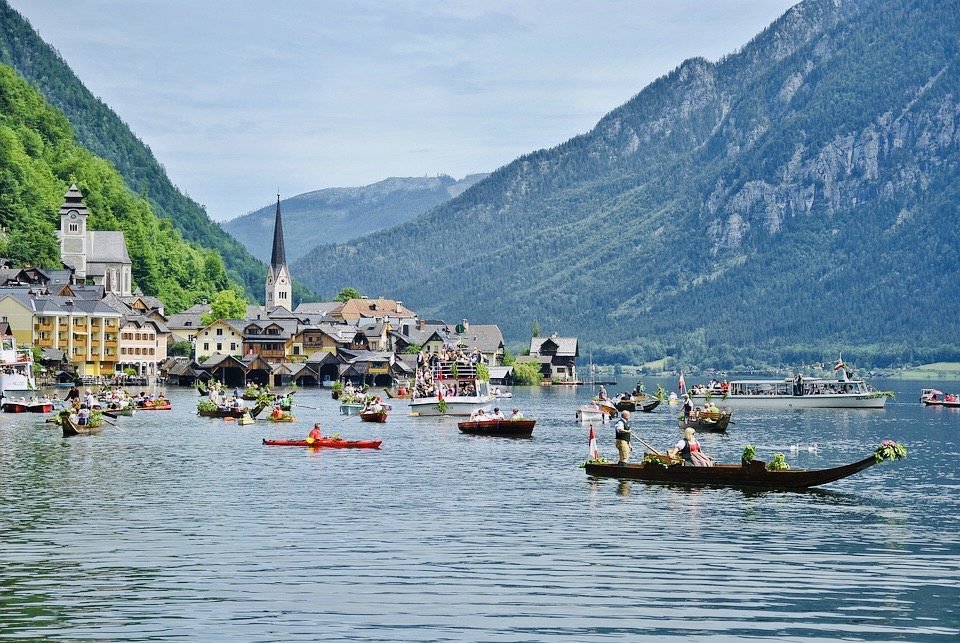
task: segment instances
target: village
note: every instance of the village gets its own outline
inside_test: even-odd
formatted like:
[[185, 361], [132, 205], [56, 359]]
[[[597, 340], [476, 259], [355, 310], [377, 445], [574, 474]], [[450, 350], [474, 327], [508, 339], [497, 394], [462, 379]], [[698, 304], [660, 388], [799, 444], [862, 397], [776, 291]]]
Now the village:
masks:
[[[204, 300], [181, 312], [166, 315], [163, 301], [133, 289], [132, 265], [122, 231], [88, 231], [89, 211], [77, 186], [71, 185], [59, 210], [62, 268], [56, 270], [13, 266], [0, 258], [0, 336], [14, 339], [19, 347], [37, 347], [38, 384], [45, 385], [81, 383], [192, 386], [213, 380], [228, 386], [320, 386], [341, 380], [362, 386], [388, 387], [413, 380], [419, 351], [433, 355], [450, 346], [480, 355], [489, 368], [491, 383], [508, 386], [514, 384], [513, 364], [505, 364], [506, 348], [498, 325], [424, 319], [400, 301], [383, 297], [355, 297], [340, 301], [292, 303], [292, 281], [285, 258], [281, 211], [278, 197], [271, 262], [265, 279], [264, 305], [248, 305], [243, 319], [209, 319], [211, 304]], [[531, 337], [529, 347], [515, 361], [538, 364], [543, 383], [577, 383], [578, 343], [576, 337]], [[190, 345], [190, 355], [176, 354], [174, 348]]]

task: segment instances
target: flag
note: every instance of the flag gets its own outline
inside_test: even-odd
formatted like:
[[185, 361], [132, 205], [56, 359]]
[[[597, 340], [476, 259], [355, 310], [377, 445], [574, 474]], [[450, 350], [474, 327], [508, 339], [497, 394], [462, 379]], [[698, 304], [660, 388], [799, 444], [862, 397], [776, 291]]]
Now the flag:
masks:
[[589, 456], [591, 460], [599, 460], [600, 457], [596, 441], [596, 437], [594, 429], [592, 422], [589, 426], [588, 448], [589, 452]]
[[684, 376], [682, 372], [681, 371], [679, 378], [678, 385], [678, 389], [681, 394], [686, 392], [686, 386]]
[[834, 371], [837, 371], [841, 369], [841, 368], [845, 368], [847, 366], [841, 361], [843, 360], [837, 360], [834, 366]]

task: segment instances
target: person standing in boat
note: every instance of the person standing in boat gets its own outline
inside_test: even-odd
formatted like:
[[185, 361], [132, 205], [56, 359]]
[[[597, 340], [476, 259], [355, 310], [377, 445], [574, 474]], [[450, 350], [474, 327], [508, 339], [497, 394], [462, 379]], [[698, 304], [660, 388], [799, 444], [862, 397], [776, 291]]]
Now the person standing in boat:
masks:
[[70, 388], [65, 398], [65, 401], [70, 402], [73, 400], [80, 400], [80, 392], [78, 387], [75, 385]]
[[683, 412], [685, 420], [689, 420], [693, 413], [694, 409], [694, 405], [688, 392], [684, 396]]
[[623, 465], [627, 463], [632, 449], [630, 444], [631, 436], [631, 430], [629, 420], [631, 416], [630, 411], [623, 410], [614, 425], [615, 433], [615, 443], [619, 456], [618, 464]]

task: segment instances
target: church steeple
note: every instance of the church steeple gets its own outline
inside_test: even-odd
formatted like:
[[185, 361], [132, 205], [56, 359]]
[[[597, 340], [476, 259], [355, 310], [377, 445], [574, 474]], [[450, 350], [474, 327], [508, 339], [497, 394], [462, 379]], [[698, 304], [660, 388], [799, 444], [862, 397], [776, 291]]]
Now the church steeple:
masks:
[[278, 192], [275, 219], [275, 226], [271, 262], [271, 266], [276, 269], [286, 264], [283, 237], [280, 202], [280, 196]]
[[290, 310], [292, 309], [291, 282], [285, 258], [280, 202], [280, 196], [278, 192], [275, 220], [275, 224], [272, 254], [265, 285], [265, 304], [267, 308], [282, 306]]

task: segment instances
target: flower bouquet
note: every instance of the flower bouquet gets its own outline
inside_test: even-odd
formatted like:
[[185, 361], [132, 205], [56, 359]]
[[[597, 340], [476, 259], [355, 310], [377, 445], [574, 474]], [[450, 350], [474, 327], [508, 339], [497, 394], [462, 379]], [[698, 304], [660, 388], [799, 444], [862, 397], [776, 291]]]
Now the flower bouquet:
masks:
[[875, 451], [876, 462], [881, 463], [885, 461], [900, 460], [906, 457], [907, 453], [907, 447], [892, 440], [884, 440]]

